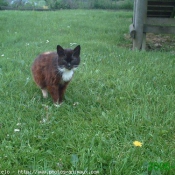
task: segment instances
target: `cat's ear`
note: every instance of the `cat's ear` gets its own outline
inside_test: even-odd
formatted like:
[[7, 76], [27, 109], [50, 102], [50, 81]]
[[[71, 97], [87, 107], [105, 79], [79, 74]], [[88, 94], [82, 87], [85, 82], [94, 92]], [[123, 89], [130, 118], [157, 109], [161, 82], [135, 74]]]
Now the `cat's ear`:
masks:
[[74, 48], [73, 56], [79, 57], [81, 48], [79, 44], [76, 48]]
[[60, 56], [64, 56], [65, 55], [64, 50], [60, 45], [57, 45], [57, 54]]

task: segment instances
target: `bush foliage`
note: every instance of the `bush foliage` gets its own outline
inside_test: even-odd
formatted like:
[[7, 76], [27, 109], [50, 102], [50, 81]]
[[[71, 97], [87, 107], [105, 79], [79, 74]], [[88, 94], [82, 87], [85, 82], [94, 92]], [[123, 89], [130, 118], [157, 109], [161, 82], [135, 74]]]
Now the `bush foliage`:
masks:
[[0, 6], [4, 6], [7, 5], [13, 8], [27, 8], [31, 7], [34, 8], [43, 7], [47, 7], [50, 9], [56, 10], [57, 9], [132, 9], [133, 5], [133, 0], [42, 0], [36, 1], [32, 0], [28, 1], [17, 0], [12, 3], [7, 3], [7, 0], [0, 0]]
[[47, 5], [52, 9], [70, 9], [81, 8], [98, 9], [120, 9], [118, 8], [125, 9], [131, 9], [133, 6], [133, 0], [121, 0], [123, 1], [115, 0], [45, 0]]
[[4, 0], [0, 0], [0, 6], [7, 6], [9, 4]]

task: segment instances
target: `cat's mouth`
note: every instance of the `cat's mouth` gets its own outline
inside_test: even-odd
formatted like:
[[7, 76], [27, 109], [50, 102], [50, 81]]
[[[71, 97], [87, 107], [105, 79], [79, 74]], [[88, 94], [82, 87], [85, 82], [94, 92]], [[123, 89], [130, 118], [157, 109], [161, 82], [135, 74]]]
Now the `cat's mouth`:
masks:
[[58, 69], [60, 73], [67, 72], [68, 71], [72, 71], [70, 70], [75, 71], [77, 69], [78, 65], [73, 65], [75, 66], [71, 67], [59, 66]]

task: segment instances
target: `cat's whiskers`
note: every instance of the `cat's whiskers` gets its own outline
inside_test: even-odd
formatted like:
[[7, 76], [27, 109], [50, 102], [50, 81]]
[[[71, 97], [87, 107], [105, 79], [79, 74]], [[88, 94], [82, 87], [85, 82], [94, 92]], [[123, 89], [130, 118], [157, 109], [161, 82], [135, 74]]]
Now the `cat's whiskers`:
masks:
[[74, 65], [73, 68], [77, 68], [78, 66], [79, 65]]
[[62, 74], [64, 72], [65, 68], [63, 67], [57, 67], [57, 70], [59, 74]]
[[63, 68], [59, 66], [60, 67], [56, 67], [55, 70], [56, 74], [58, 75], [62, 75], [63, 70], [61, 70], [65, 68]]

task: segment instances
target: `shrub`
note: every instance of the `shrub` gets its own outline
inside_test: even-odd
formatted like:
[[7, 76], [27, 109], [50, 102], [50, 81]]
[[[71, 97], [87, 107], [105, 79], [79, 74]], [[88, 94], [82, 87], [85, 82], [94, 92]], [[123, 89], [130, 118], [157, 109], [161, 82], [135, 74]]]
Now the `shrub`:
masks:
[[46, 1], [46, 5], [50, 7], [48, 8], [55, 9], [70, 9], [74, 8], [74, 4], [77, 3], [70, 0], [44, 0]]
[[9, 4], [4, 0], [0, 0], [0, 6], [7, 6]]
[[52, 9], [73, 9], [77, 8], [98, 9], [132, 9], [133, 5], [133, 0], [45, 0], [47, 6]]
[[[19, 8], [17, 9], [24, 8], [35, 8], [40, 7], [47, 6], [51, 9], [75, 9], [79, 8], [84, 9], [132, 9], [133, 7], [133, 1], [135, 0], [37, 0], [39, 1], [34, 0], [30, 0], [26, 1], [22, 0], [16, 0], [11, 4], [9, 6], [13, 8]], [[0, 0], [0, 6], [3, 6], [8, 5], [8, 4], [6, 0]]]

